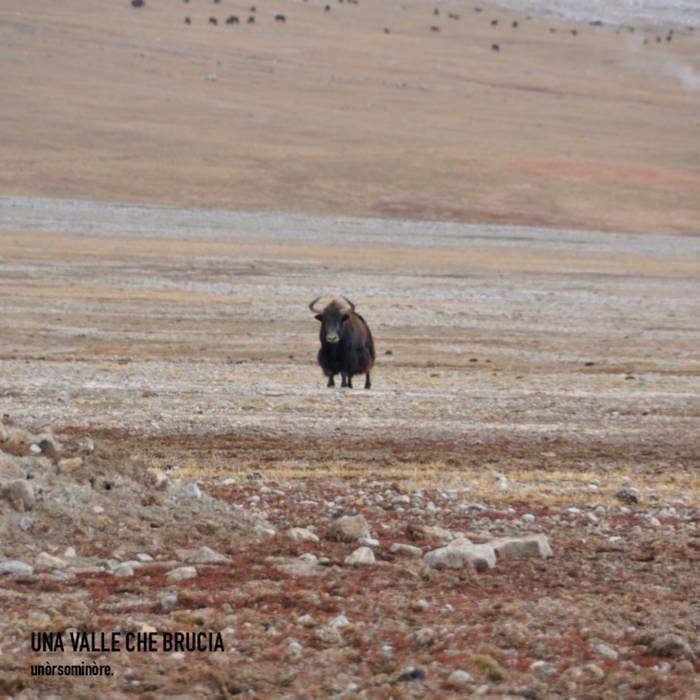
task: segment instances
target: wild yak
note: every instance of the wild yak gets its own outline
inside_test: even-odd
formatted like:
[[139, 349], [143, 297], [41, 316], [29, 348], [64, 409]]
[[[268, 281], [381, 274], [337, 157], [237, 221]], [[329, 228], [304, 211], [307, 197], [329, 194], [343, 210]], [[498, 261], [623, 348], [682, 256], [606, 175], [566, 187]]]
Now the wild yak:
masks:
[[321, 311], [314, 307], [321, 297], [317, 297], [308, 306], [321, 323], [320, 332], [321, 347], [318, 353], [318, 362], [328, 379], [327, 387], [335, 387], [334, 376], [340, 373], [342, 381], [341, 386], [352, 388], [352, 377], [357, 374], [366, 374], [365, 389], [371, 388], [370, 374], [375, 358], [375, 350], [371, 331], [362, 316], [355, 312], [355, 306], [349, 299], [342, 297], [346, 303], [337, 299], [333, 300]]

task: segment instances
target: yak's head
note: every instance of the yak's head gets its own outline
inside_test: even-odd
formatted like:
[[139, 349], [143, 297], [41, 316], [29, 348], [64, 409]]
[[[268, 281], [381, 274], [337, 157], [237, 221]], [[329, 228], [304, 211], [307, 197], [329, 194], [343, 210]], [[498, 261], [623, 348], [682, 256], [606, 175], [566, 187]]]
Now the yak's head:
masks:
[[315, 308], [315, 304], [319, 301], [320, 296], [312, 301], [309, 305], [310, 310], [315, 313], [315, 318], [322, 323], [321, 330], [323, 339], [330, 344], [334, 344], [339, 342], [343, 334], [344, 328], [344, 324], [349, 320], [351, 312], [354, 310], [355, 306], [351, 301], [344, 297], [346, 304], [339, 300], [333, 300], [321, 311]]

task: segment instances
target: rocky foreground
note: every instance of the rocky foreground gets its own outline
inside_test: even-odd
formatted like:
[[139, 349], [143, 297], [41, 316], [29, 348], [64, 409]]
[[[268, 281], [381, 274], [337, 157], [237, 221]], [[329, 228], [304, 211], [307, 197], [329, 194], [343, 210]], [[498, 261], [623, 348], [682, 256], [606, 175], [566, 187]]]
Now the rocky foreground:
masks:
[[[180, 477], [177, 463], [157, 470], [116, 443], [74, 433], [57, 436], [48, 428], [30, 432], [6, 420], [0, 427], [0, 694], [17, 698], [145, 695], [149, 697], [335, 697], [690, 698], [700, 693], [698, 623], [699, 509], [629, 481], [620, 490], [602, 478], [585, 483], [589, 505], [582, 505], [580, 485], [560, 481], [540, 502], [519, 500], [517, 474], [490, 473], [488, 486], [427, 486], [375, 472], [276, 479], [257, 470], [195, 481]], [[110, 675], [58, 677], [57, 666], [108, 668]], [[41, 631], [66, 640], [63, 650], [31, 649]], [[37, 667], [54, 669], [52, 675], [32, 675]], [[112, 649], [105, 640], [123, 640]], [[69, 640], [81, 639], [74, 652]]]

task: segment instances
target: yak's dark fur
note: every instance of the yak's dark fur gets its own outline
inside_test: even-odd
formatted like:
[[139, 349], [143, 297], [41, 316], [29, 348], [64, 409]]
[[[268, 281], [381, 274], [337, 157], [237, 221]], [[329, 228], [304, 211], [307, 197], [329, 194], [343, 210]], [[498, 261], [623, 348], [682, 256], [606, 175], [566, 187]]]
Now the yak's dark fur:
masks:
[[[318, 362], [328, 379], [328, 387], [335, 386], [334, 375], [341, 374], [341, 387], [352, 387], [352, 376], [359, 374], [366, 374], [365, 389], [371, 388], [370, 374], [375, 358], [375, 349], [371, 332], [363, 317], [354, 311], [354, 307], [350, 301], [350, 306], [339, 300], [334, 300], [314, 317], [321, 322], [320, 335], [321, 348], [318, 353]], [[314, 301], [310, 306], [314, 312]]]

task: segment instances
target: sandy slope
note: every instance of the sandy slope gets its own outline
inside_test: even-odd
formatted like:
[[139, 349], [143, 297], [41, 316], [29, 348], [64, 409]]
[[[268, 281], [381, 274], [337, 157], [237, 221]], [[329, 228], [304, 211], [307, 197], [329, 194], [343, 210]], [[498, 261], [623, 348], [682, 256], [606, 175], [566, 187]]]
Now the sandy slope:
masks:
[[[672, 42], [654, 40], [667, 28], [640, 28], [633, 33], [584, 26], [574, 27], [532, 20], [489, 7], [475, 13], [473, 3], [452, 3], [434, 17], [432, 5], [408, 0], [402, 3], [333, 3], [329, 13], [319, 3], [278, 0], [258, 6], [257, 23], [247, 26], [248, 4], [223, 0], [217, 5], [197, 1], [151, 0], [139, 11], [126, 2], [8, 2], [0, 7], [1, 126], [0, 193], [257, 210], [556, 225], [640, 232], [697, 233], [700, 196], [698, 54], [696, 33], [677, 29]], [[227, 27], [224, 19], [235, 12], [243, 24]], [[278, 11], [287, 15], [285, 24], [272, 20]], [[459, 21], [447, 18], [448, 10], [460, 14]]]

